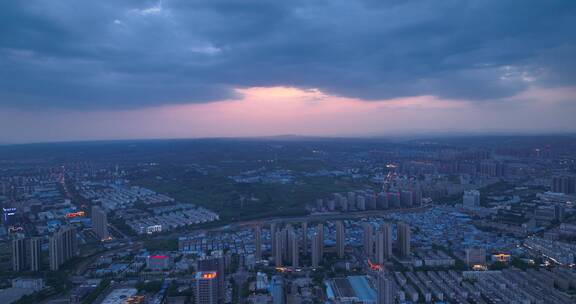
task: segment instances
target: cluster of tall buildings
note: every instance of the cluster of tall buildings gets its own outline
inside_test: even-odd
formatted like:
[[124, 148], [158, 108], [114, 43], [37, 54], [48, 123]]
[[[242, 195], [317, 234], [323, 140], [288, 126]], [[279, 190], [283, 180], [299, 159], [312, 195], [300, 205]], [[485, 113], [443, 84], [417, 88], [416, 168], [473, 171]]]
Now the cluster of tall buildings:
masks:
[[[375, 233], [372, 224], [367, 222], [362, 224], [363, 230], [363, 242], [364, 252], [367, 257], [374, 259], [377, 264], [382, 264], [393, 255], [393, 229], [391, 223], [385, 223], [381, 225]], [[397, 247], [399, 256], [404, 257], [409, 256], [411, 252], [411, 231], [409, 225], [405, 223], [397, 223]]]
[[502, 177], [512, 175], [517, 171], [517, 168], [498, 161], [490, 160], [484, 160], [478, 161], [478, 159], [472, 158], [468, 158], [468, 160], [445, 160], [432, 164], [433, 168], [427, 172], [402, 171], [405, 173], [413, 175], [418, 174], [432, 174], [436, 173], [451, 174], [466, 174], [474, 176], [493, 177]]
[[[16, 236], [12, 242], [12, 267], [14, 271], [39, 271], [42, 267], [42, 247], [43, 237], [30, 237]], [[61, 227], [48, 238], [49, 260], [49, 269], [53, 271], [59, 270], [60, 266], [78, 254], [78, 248], [76, 234], [76, 228], [71, 225], [67, 225]], [[93, 232], [102, 240], [110, 238], [106, 212], [100, 206], [93, 206], [91, 215]]]
[[[270, 227], [271, 238], [272, 256], [277, 267], [281, 267], [285, 265], [289, 265], [293, 267], [299, 267], [300, 261], [300, 247], [306, 246], [304, 225], [302, 231], [303, 231], [301, 240], [293, 227], [290, 223], [281, 229], [279, 229], [275, 223], [272, 223]], [[258, 243], [257, 247], [261, 249], [261, 238]], [[257, 230], [261, 230], [259, 226]], [[260, 235], [260, 231], [256, 233]]]
[[410, 184], [405, 186], [396, 186], [391, 189], [377, 193], [373, 191], [369, 190], [353, 191], [345, 193], [334, 193], [332, 198], [322, 199], [317, 199], [316, 204], [316, 208], [320, 210], [327, 210], [332, 211], [339, 210], [343, 212], [398, 208], [403, 208], [416, 207], [422, 205], [422, 192], [419, 186]]
[[[42, 269], [42, 237], [28, 237], [16, 236], [12, 241], [12, 269], [15, 271], [38, 271]], [[70, 225], [61, 227], [49, 237], [49, 270], [54, 271], [59, 270], [60, 266], [72, 258], [78, 255], [78, 245], [76, 235], [76, 228]]]
[[[276, 267], [301, 267], [300, 257], [309, 255], [311, 268], [321, 266], [325, 254], [324, 234], [324, 223], [319, 223], [312, 227], [313, 231], [310, 236], [308, 229], [308, 223], [304, 222], [298, 233], [292, 224], [288, 224], [281, 228], [279, 224], [273, 222], [270, 226], [270, 243], [271, 247], [270, 258]], [[393, 226], [389, 223], [383, 223], [375, 232], [371, 223], [362, 223], [363, 233], [363, 248], [365, 255], [378, 263], [382, 264], [393, 255]], [[402, 222], [397, 224], [397, 239], [396, 246], [399, 257], [408, 257], [411, 253], [411, 230], [408, 224]], [[344, 258], [346, 250], [346, 228], [342, 221], [334, 221], [335, 241], [334, 251], [339, 259]], [[258, 225], [254, 227], [255, 245], [255, 260], [262, 260], [262, 227]]]
[[12, 267], [13, 271], [39, 271], [41, 266], [41, 249], [42, 239], [38, 237], [31, 237], [27, 238], [20, 236], [18, 236], [12, 240]]
[[494, 177], [500, 177], [505, 175], [507, 170], [506, 165], [500, 162], [495, 161], [491, 160], [483, 160], [485, 161], [481, 161], [479, 165], [478, 172], [481, 176]]
[[[315, 226], [311, 239], [309, 239], [307, 222], [302, 222], [299, 234], [292, 224], [288, 224], [281, 228], [278, 224], [274, 223], [270, 224], [271, 259], [277, 267], [289, 266], [294, 267], [301, 267], [300, 259], [301, 255], [306, 256], [310, 255], [311, 267], [317, 267], [320, 265], [324, 255], [324, 224], [320, 223]], [[342, 222], [336, 222], [336, 238], [337, 242], [336, 247], [338, 256], [343, 258], [345, 246], [345, 229]], [[262, 247], [261, 226], [257, 225], [254, 232], [255, 238], [255, 256], [256, 260], [262, 260]]]

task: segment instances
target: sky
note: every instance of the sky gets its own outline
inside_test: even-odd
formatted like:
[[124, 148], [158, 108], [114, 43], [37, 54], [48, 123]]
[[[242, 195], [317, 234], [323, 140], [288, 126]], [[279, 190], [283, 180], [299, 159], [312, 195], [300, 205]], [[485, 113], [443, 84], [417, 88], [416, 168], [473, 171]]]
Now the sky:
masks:
[[576, 133], [576, 0], [446, 0], [442, 1], [412, 0], [154, 0], [77, 1], [73, 0], [2, 0], [0, 4], [0, 143], [117, 139], [267, 136], [278, 135], [343, 136], [376, 136], [441, 133]]

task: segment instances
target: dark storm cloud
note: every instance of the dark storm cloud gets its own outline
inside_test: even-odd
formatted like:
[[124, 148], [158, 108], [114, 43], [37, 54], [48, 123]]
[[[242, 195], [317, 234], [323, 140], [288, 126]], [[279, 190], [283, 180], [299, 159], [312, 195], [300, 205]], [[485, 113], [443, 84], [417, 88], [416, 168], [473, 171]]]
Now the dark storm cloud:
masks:
[[510, 96], [523, 90], [530, 84], [545, 86], [570, 86], [576, 83], [576, 1], [528, 1], [489, 0], [465, 1], [375, 1], [321, 0], [313, 1], [199, 0], [132, 1], [6, 0], [0, 2], [0, 105], [21, 108], [62, 107], [84, 109], [131, 108], [171, 103], [204, 102], [232, 98], [236, 87], [281, 85], [320, 89], [328, 93], [369, 100], [426, 94], [447, 98], [462, 98], [479, 101]]

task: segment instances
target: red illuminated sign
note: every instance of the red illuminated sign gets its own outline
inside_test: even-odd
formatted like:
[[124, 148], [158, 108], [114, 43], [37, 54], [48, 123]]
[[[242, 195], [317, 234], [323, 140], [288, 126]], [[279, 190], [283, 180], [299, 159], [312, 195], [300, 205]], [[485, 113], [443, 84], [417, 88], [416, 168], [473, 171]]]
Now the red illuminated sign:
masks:
[[83, 211], [77, 211], [79, 212], [67, 213], [66, 216], [67, 218], [84, 217], [85, 217], [86, 213]]

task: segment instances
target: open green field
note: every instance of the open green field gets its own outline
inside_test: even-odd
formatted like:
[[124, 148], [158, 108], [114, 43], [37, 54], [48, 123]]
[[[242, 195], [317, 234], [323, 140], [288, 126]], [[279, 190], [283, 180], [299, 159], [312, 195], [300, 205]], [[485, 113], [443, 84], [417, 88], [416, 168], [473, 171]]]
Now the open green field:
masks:
[[312, 203], [318, 198], [326, 197], [332, 193], [358, 189], [367, 183], [364, 181], [341, 178], [323, 177], [310, 177], [298, 176], [295, 183], [284, 184], [272, 183], [239, 183], [221, 174], [200, 174], [172, 168], [167, 172], [156, 172], [162, 176], [170, 176], [170, 178], [156, 178], [156, 174], [149, 174], [132, 180], [132, 184], [146, 187], [168, 195], [181, 202], [193, 203], [202, 206], [219, 213], [223, 221], [231, 221], [244, 220], [262, 217], [298, 215], [305, 214], [306, 205]]

